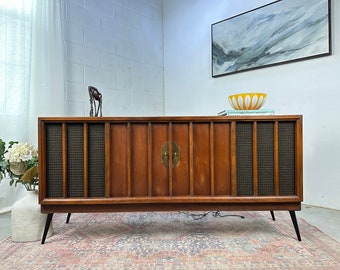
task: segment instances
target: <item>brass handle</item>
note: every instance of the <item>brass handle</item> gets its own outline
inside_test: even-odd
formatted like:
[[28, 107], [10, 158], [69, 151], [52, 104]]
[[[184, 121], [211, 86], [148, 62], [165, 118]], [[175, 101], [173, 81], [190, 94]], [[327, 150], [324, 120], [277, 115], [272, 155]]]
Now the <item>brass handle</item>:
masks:
[[170, 154], [171, 154], [172, 162], [172, 168], [174, 168], [179, 164], [180, 160], [180, 149], [178, 145], [173, 141], [170, 146], [170, 142], [165, 142], [162, 147], [161, 160], [162, 163], [167, 167], [171, 166], [170, 165]]

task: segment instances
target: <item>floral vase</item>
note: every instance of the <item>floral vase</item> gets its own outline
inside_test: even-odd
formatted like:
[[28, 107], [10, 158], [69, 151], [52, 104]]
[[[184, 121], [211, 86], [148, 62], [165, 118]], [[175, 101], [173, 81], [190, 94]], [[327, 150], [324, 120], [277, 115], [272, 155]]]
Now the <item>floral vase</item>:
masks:
[[[47, 217], [47, 214], [42, 214], [40, 208], [38, 201], [38, 191], [27, 191], [27, 194], [22, 198], [14, 203], [11, 214], [11, 219], [12, 241], [17, 242], [25, 242], [36, 241], [41, 240], [43, 233]], [[50, 237], [53, 233], [53, 228], [51, 223], [47, 236]]]

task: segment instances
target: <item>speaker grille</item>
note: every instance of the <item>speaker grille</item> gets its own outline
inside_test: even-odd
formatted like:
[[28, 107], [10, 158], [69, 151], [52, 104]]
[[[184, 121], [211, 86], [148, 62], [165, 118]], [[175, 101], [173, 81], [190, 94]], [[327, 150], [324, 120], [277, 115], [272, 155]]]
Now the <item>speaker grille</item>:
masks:
[[257, 127], [257, 154], [258, 160], [257, 158], [258, 166], [258, 195], [274, 195], [274, 122], [258, 122]]
[[88, 162], [89, 170], [89, 197], [105, 197], [105, 130], [103, 124], [92, 124], [88, 126], [89, 144], [88, 154], [89, 158]]
[[84, 129], [83, 124], [69, 124], [67, 127], [67, 191], [69, 197], [84, 197]]
[[279, 195], [295, 195], [295, 122], [280, 122], [279, 125]]
[[62, 124], [46, 124], [46, 185], [47, 189], [46, 191], [47, 197], [63, 197], [62, 174], [63, 170], [62, 157]]
[[253, 132], [252, 123], [244, 122], [240, 122], [236, 124], [236, 142], [237, 148], [236, 152], [237, 156], [237, 195], [253, 195], [253, 136]]

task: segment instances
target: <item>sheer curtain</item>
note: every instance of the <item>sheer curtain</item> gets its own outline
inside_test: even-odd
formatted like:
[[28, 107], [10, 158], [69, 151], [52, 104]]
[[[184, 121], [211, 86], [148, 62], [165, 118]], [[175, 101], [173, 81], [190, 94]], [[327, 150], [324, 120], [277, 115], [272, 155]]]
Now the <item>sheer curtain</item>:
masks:
[[31, 41], [31, 15], [32, 9], [30, 1], [20, 0], [0, 0], [0, 92], [0, 115], [1, 131], [0, 136], [4, 141], [15, 140], [25, 140], [26, 121], [25, 120], [28, 106], [27, 99], [29, 92], [30, 59]]
[[28, 117], [27, 122], [29, 125], [26, 136], [27, 140], [37, 145], [37, 117], [42, 116], [63, 116], [65, 111], [64, 84], [64, 72], [63, 65], [64, 61], [63, 52], [61, 14], [61, 0], [48, 1], [44, 0], [32, 0], [33, 5], [32, 12], [32, 43], [30, 59], [31, 71], [30, 89], [28, 99]]
[[[37, 146], [37, 116], [64, 116], [64, 92], [63, 53], [61, 23], [61, 0], [50, 1], [42, 0], [0, 0], [0, 138], [7, 142], [11, 140], [26, 141]], [[25, 193], [20, 185], [14, 188], [9, 186], [7, 178], [0, 182], [0, 213], [10, 210], [13, 203]]]

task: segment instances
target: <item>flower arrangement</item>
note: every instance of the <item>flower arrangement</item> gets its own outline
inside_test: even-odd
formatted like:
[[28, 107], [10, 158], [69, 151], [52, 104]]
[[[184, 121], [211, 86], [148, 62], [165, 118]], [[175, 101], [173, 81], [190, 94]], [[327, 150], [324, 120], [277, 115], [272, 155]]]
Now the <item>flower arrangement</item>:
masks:
[[10, 179], [10, 185], [16, 184], [15, 186], [19, 183], [23, 184], [27, 190], [35, 190], [38, 185], [39, 178], [38, 177], [38, 154], [37, 150], [33, 145], [26, 142], [16, 142], [10, 141], [7, 149], [4, 141], [0, 139], [0, 182], [7, 175]]

